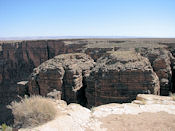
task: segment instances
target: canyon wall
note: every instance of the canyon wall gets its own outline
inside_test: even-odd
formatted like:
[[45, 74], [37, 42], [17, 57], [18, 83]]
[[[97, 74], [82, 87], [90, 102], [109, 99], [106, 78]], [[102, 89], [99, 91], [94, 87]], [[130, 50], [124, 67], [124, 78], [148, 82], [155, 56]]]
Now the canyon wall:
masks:
[[29, 41], [5, 42], [7, 41], [0, 42], [0, 113], [0, 124], [5, 123], [9, 124], [13, 123], [11, 110], [7, 109], [6, 105], [10, 104], [13, 100], [19, 100], [18, 94], [17, 91], [17, 83], [24, 80], [28, 80], [28, 76], [32, 73], [33, 69], [38, 66], [43, 62], [57, 55], [65, 53], [77, 52], [81, 51], [84, 44], [73, 44], [66, 44], [61, 40], [37, 40], [33, 41]]
[[90, 73], [90, 72], [95, 65], [94, 60], [89, 57], [88, 55], [81, 53], [72, 53], [74, 54], [69, 54], [59, 55], [41, 64], [41, 65], [34, 69], [34, 71], [31, 75], [29, 79], [28, 88], [29, 86], [29, 94], [32, 95], [38, 95], [47, 96], [48, 93], [53, 91], [55, 89], [61, 92], [62, 96], [60, 97], [68, 103], [80, 103], [80, 104], [85, 106], [87, 103], [87, 101], [85, 97], [85, 89], [84, 80]]
[[28, 91], [30, 95], [36, 94], [38, 95], [47, 96], [47, 94], [55, 89], [61, 92], [62, 99], [69, 103], [78, 103], [84, 106], [91, 107], [113, 102], [117, 102], [122, 103], [131, 101], [136, 98], [137, 94], [142, 93], [148, 93], [160, 95], [160, 87], [159, 80], [155, 72], [154, 72], [148, 59], [138, 54], [134, 51], [116, 51], [105, 54], [107, 55], [99, 58], [97, 62], [93, 62], [95, 61], [87, 55], [83, 53], [77, 53], [65, 54], [59, 55], [43, 63], [39, 67], [35, 68], [29, 79], [28, 87]]
[[[38, 87], [37, 83], [29, 81], [30, 91], [44, 95], [47, 92], [56, 87], [55, 85], [60, 85], [62, 92], [66, 88], [71, 89], [66, 91], [67, 94], [63, 93], [62, 98], [69, 102], [76, 102], [81, 104], [98, 105], [110, 102], [125, 102], [129, 101], [135, 97], [137, 93], [150, 93], [159, 94], [159, 85], [160, 87], [160, 95], [168, 95], [170, 91], [175, 91], [175, 62], [174, 58], [175, 54], [175, 39], [104, 39], [72, 39], [68, 40], [47, 40], [11, 41], [1, 41], [0, 44], [0, 107], [3, 106], [0, 110], [6, 109], [4, 105], [9, 104], [12, 100], [17, 99], [17, 83], [21, 81], [28, 81], [29, 76], [33, 71], [33, 69], [37, 67], [42, 63], [60, 54], [77, 53], [84, 53], [90, 56], [90, 61], [94, 60], [95, 64], [93, 68], [89, 70], [90, 72], [87, 77], [80, 71], [73, 66], [69, 69], [64, 67], [60, 68], [64, 73], [62, 80], [58, 81], [54, 83], [55, 79], [57, 79], [59, 75], [50, 70], [46, 73], [42, 73], [37, 76], [37, 82], [43, 83], [41, 90], [33, 87]], [[78, 94], [70, 94], [72, 93], [72, 86], [76, 84], [76, 81], [81, 81], [77, 85], [82, 86], [81, 90], [77, 90]], [[128, 51], [135, 52], [138, 59], [132, 60], [133, 59], [126, 60], [126, 58], [132, 54], [126, 52]], [[125, 62], [121, 59], [120, 54], [112, 55], [108, 52], [120, 52], [124, 50]], [[139, 62], [143, 64], [131, 66], [131, 70], [125, 69], [125, 66]], [[82, 98], [86, 95], [86, 99], [90, 99], [87, 103], [80, 100], [86, 100]], [[107, 93], [109, 89], [111, 91], [117, 87], [117, 89], [113, 92]], [[71, 98], [70, 100], [66, 99], [68, 93]], [[0, 114], [1, 122], [5, 116], [1, 116], [3, 113]], [[117, 67], [122, 64], [122, 69]], [[145, 69], [144, 67], [149, 67], [149, 69]], [[107, 71], [103, 70], [104, 68], [108, 69]], [[85, 55], [82, 59], [84, 59]]]
[[[122, 39], [124, 40], [113, 40], [107, 39], [103, 40], [89, 40], [91, 39], [80, 40], [74, 39], [76, 40], [37, 40], [29, 41], [7, 42], [0, 42], [0, 102], [1, 104], [5, 103], [9, 103], [16, 95], [16, 90], [17, 82], [21, 81], [26, 80], [35, 67], [39, 66], [43, 62], [57, 55], [61, 54], [82, 52], [87, 54], [91, 56], [96, 62], [101, 56], [106, 55], [106, 52], [111, 51], [116, 51], [122, 49], [128, 48], [132, 48], [136, 49], [141, 55], [148, 58], [154, 71], [159, 78], [161, 90], [161, 95], [168, 95], [169, 90], [174, 90], [172, 84], [174, 80], [171, 76], [174, 76], [174, 71], [173, 69], [175, 61], [173, 55], [175, 55], [175, 48], [173, 43], [175, 40], [168, 40], [167, 43], [162, 40], [145, 40], [139, 41], [134, 39], [128, 40]], [[161, 45], [157, 44], [161, 42]], [[161, 46], [165, 44], [167, 46]]]
[[1, 43], [0, 46], [0, 104], [8, 103], [16, 97], [16, 90], [17, 82], [25, 80], [29, 79], [28, 78], [28, 77], [35, 67], [39, 66], [41, 63], [59, 54], [62, 54], [74, 52], [80, 52], [82, 47], [85, 45], [81, 44], [75, 44], [67, 45], [61, 41], [59, 40], [50, 40], [46, 41], [42, 40], [37, 40], [39, 41], [26, 41], [11, 43]]
[[159, 95], [160, 93], [160, 87], [159, 80], [155, 72], [154, 72], [148, 59], [133, 51], [116, 51], [118, 52], [112, 51], [114, 52], [110, 52], [105, 56], [98, 59], [96, 66], [92, 71], [90, 75], [87, 79], [87, 85], [86, 94], [89, 106], [97, 106], [109, 103], [118, 103], [129, 102], [136, 98], [137, 94], [154, 94]]

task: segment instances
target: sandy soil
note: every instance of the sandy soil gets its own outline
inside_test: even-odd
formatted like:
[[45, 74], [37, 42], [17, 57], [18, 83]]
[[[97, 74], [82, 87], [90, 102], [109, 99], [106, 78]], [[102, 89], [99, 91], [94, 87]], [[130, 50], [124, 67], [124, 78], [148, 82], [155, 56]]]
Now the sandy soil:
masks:
[[116, 115], [110, 115], [106, 117], [102, 118], [100, 118], [100, 120], [103, 124], [101, 126], [102, 128], [106, 128], [107, 130], [108, 131], [175, 131], [175, 115], [169, 114], [165, 112], [151, 113], [145, 112], [137, 115], [128, 114]]

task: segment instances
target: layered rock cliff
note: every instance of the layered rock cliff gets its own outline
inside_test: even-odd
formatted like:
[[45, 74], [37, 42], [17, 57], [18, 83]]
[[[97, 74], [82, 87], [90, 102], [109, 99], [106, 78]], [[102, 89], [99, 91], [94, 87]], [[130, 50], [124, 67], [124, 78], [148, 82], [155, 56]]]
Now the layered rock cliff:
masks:
[[172, 84], [172, 74], [173, 68], [175, 65], [175, 60], [172, 54], [167, 49], [163, 48], [149, 48], [143, 49], [143, 47], [140, 51], [141, 54], [149, 59], [150, 62], [154, 71], [157, 75], [159, 77], [161, 89], [160, 91], [161, 95], [169, 95], [169, 91], [170, 91], [173, 85]]
[[89, 74], [91, 70], [94, 66], [95, 65], [94, 61], [90, 57], [85, 54], [81, 53], [76, 53], [72, 54], [69, 54], [59, 55], [41, 64], [41, 65], [34, 69], [34, 72], [31, 74], [28, 85], [29, 89], [29, 94], [31, 95], [35, 94], [45, 96], [50, 92], [54, 90], [55, 89], [59, 91], [61, 91], [62, 97], [62, 99], [68, 102], [69, 103], [78, 103], [85, 106], [87, 104], [87, 100], [85, 97], [85, 86], [83, 82]]
[[11, 102], [16, 99], [18, 99], [17, 95], [17, 83], [24, 80], [25, 82], [28, 78], [28, 77], [32, 72], [34, 68], [38, 66], [43, 62], [59, 54], [75, 52], [79, 52], [83, 49], [81, 48], [85, 45], [83, 43], [79, 44], [74, 43], [70, 44], [66, 44], [63, 40], [36, 40], [32, 41], [6, 41], [0, 42], [0, 113], [0, 123], [11, 123], [11, 119], [9, 118], [12, 118], [10, 110], [6, 108], [6, 104], [7, 105]]
[[85, 106], [91, 107], [113, 102], [127, 102], [131, 101], [136, 98], [136, 95], [140, 93], [150, 93], [160, 95], [160, 87], [159, 80], [156, 74], [153, 70], [149, 61], [147, 58], [141, 56], [133, 51], [119, 51], [115, 52], [110, 52], [106, 54], [107, 55], [102, 57], [95, 63], [88, 55], [81, 53], [67, 54], [59, 55], [41, 64], [41, 65], [34, 69], [34, 71], [30, 77], [28, 85], [29, 87], [29, 94], [37, 94], [45, 96], [50, 92], [55, 89], [62, 92], [62, 99], [69, 103], [75, 102]]
[[39, 66], [43, 62], [55, 56], [60, 54], [71, 53], [83, 52], [89, 55], [96, 61], [102, 56], [106, 54], [106, 52], [111, 51], [116, 51], [122, 48], [133, 48], [143, 56], [148, 58], [154, 70], [159, 78], [161, 90], [161, 95], [168, 95], [169, 91], [175, 90], [173, 84], [171, 83], [175, 83], [173, 78], [175, 72], [173, 68], [175, 64], [174, 60], [173, 55], [175, 55], [175, 49], [174, 45], [175, 41], [174, 39], [115, 39], [100, 39], [98, 40], [84, 39], [79, 40], [75, 39], [76, 40], [44, 40], [22, 41], [14, 41], [5, 42], [7, 41], [0, 42], [0, 104], [8, 103], [13, 100], [16, 95], [16, 90], [17, 82], [21, 81], [26, 80], [35, 67]]
[[[138, 54], [141, 59], [143, 58], [142, 62], [146, 60], [149, 64], [145, 64], [151, 68], [151, 74], [156, 74], [158, 77], [160, 85], [160, 95], [168, 95], [170, 91], [175, 91], [175, 63], [174, 59], [175, 53], [175, 39], [76, 39], [72, 40], [71, 39], [67, 40], [49, 40], [15, 41], [0, 41], [0, 107], [2, 106], [4, 108], [0, 108], [0, 111], [3, 112], [6, 110], [5, 105], [10, 103], [13, 100], [17, 98], [17, 82], [24, 81], [28, 80], [28, 76], [32, 73], [33, 69], [38, 66], [42, 63], [52, 58], [57, 55], [71, 53], [84, 53], [88, 55], [97, 63], [99, 63], [93, 70], [88, 79], [84, 79], [79, 77], [79, 73], [76, 77], [83, 80], [81, 80], [84, 87], [88, 87], [92, 88], [92, 85], [87, 84], [87, 80], [91, 81], [90, 78], [96, 78], [95, 74], [101, 76], [100, 70], [104, 67], [100, 66], [101, 61], [103, 63], [109, 56], [107, 52], [112, 51], [130, 50], [134, 50]], [[64, 85], [70, 87], [71, 87], [74, 82], [68, 80], [74, 80], [72, 71], [68, 71], [63, 78], [63, 84], [68, 83], [71, 85]], [[142, 77], [146, 79], [144, 76], [139, 74], [145, 73], [149, 76], [146, 70], [139, 71], [139, 70], [132, 73], [140, 78]], [[108, 80], [104, 85], [104, 82], [100, 83], [105, 90], [104, 86], [108, 86], [112, 89], [112, 83]], [[116, 68], [114, 71], [118, 76], [117, 72], [122, 72], [122, 74], [129, 73], [127, 70], [119, 71]], [[153, 88], [150, 89], [144, 88], [143, 92], [150, 90], [146, 93], [153, 93]], [[1, 122], [6, 117], [2, 116], [10, 113], [8, 112], [7, 114], [3, 113], [0, 114]], [[143, 87], [137, 85], [137, 91], [140, 93], [139, 89]], [[45, 73], [42, 77], [46, 77], [45, 80], [50, 78], [48, 75], [47, 78]], [[106, 62], [106, 68], [111, 67]], [[99, 69], [99, 72], [94, 73], [97, 68]], [[110, 70], [109, 76], [113, 75]], [[127, 62], [121, 64], [125, 66]], [[126, 88], [121, 83], [120, 86]], [[150, 75], [152, 80], [155, 78]], [[101, 94], [96, 96], [101, 96], [102, 92], [100, 92]], [[121, 76], [126, 77], [126, 74]], [[127, 74], [127, 79], [130, 78]], [[93, 81], [91, 84], [94, 85]], [[109, 100], [104, 100], [107, 102]], [[132, 93], [130, 92], [131, 97]], [[144, 64], [141, 66], [145, 66]], [[45, 91], [46, 89], [42, 89]], [[54, 88], [54, 82], [53, 85]], [[119, 93], [122, 94], [122, 92]]]
[[29, 78], [28, 77], [35, 67], [39, 66], [41, 63], [59, 54], [62, 54], [74, 52], [80, 52], [80, 49], [85, 45], [83, 44], [75, 44], [67, 45], [63, 42], [59, 40], [49, 40], [47, 41], [43, 40], [40, 40], [36, 41], [27, 41], [7, 43], [1, 43], [0, 46], [0, 102], [1, 104], [8, 103], [11, 97], [13, 100], [16, 94], [16, 83], [23, 80], [27, 80]]
[[140, 93], [143, 94], [147, 93], [160, 95], [160, 87], [159, 80], [155, 72], [154, 72], [148, 59], [135, 52], [131, 50], [132, 51], [115, 51], [107, 53], [106, 56], [102, 57], [97, 61], [97, 65], [92, 71], [90, 75], [87, 79], [87, 88], [86, 92], [89, 106], [96, 106], [109, 103], [116, 102], [118, 103], [129, 102], [136, 98], [136, 95]]

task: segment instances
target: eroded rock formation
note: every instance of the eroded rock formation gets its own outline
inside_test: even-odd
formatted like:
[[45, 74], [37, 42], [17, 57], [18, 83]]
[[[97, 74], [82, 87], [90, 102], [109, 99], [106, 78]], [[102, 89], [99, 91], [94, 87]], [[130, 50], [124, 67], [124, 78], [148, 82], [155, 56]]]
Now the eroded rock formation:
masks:
[[142, 55], [148, 58], [151, 64], [154, 71], [157, 75], [159, 78], [161, 90], [160, 89], [160, 94], [163, 95], [169, 95], [169, 91], [171, 91], [172, 85], [172, 72], [173, 68], [175, 65], [175, 59], [169, 51], [164, 48], [145, 48], [147, 49], [142, 48], [140, 52], [141, 52]]
[[[33, 69], [40, 65], [42, 63], [56, 56], [57, 55], [71, 53], [84, 53], [90, 56], [96, 63], [101, 62], [108, 56], [107, 52], [111, 51], [130, 50], [135, 50], [139, 54], [144, 57], [148, 58], [153, 70], [159, 78], [160, 88], [160, 95], [168, 95], [170, 91], [175, 92], [175, 68], [174, 64], [175, 48], [175, 39], [72, 39], [74, 40], [68, 39], [70, 40], [40, 40], [18, 41], [0, 41], [0, 111], [3, 112], [7, 110], [5, 106], [15, 99], [17, 99], [17, 90], [18, 82], [27, 80], [29, 75], [32, 73]], [[63, 77], [62, 85], [69, 87], [74, 82], [71, 81], [74, 73], [71, 71], [67, 71]], [[87, 82], [86, 76], [82, 78], [77, 75], [84, 87], [90, 86]], [[0, 114], [0, 122], [6, 122], [6, 116], [11, 113], [8, 112], [7, 114], [3, 113]], [[78, 93], [78, 97], [84, 97], [85, 88], [81, 88], [76, 92], [80, 92]], [[48, 73], [48, 79], [55, 79], [54, 75], [51, 78]], [[53, 89], [55, 84], [53, 81], [53, 87], [51, 83], [50, 83]], [[51, 70], [49, 74], [55, 74]], [[43, 92], [48, 89], [42, 89], [41, 92]], [[95, 74], [100, 76], [100, 72]], [[47, 74], [42, 74], [44, 78]], [[63, 83], [69, 83], [70, 85], [66, 85]], [[20, 85], [21, 89], [24, 85]], [[144, 74], [146, 72], [140, 71]], [[110, 85], [112, 83], [106, 82]], [[121, 87], [126, 87], [121, 85]], [[20, 91], [25, 91], [24, 89]], [[74, 94], [71, 98], [75, 96]], [[100, 65], [98, 65], [101, 69]], [[38, 90], [36, 87], [36, 91]]]
[[34, 69], [34, 72], [31, 74], [28, 85], [30, 95], [36, 94], [44, 96], [48, 95], [47, 94], [55, 89], [62, 92], [62, 99], [68, 102], [68, 103], [75, 102], [76, 102], [85, 106], [87, 102], [86, 98], [81, 98], [85, 96], [83, 93], [84, 93], [85, 87], [83, 83], [83, 80], [89, 75], [90, 71], [94, 66], [94, 61], [88, 55], [81, 53], [75, 53], [73, 54], [69, 54], [59, 55], [41, 64], [41, 65]]
[[87, 79], [87, 87], [86, 94], [88, 101], [89, 106], [96, 106], [104, 104], [113, 102], [117, 102], [121, 103], [124, 102], [128, 102], [136, 98], [136, 95], [140, 93], [144, 93], [142, 94], [148, 93], [155, 94], [159, 95], [160, 93], [159, 79], [153, 70], [150, 63], [148, 59], [140, 55], [133, 51], [112, 51], [114, 52], [109, 52], [106, 56], [102, 57], [97, 61], [97, 65], [92, 71], [90, 75]]
[[82, 53], [67, 54], [59, 55], [41, 64], [39, 67], [35, 68], [30, 78], [28, 86], [29, 86], [29, 94], [37, 94], [45, 96], [54, 89], [62, 92], [62, 99], [68, 102], [68, 103], [75, 102], [88, 107], [100, 105], [113, 102], [128, 102], [136, 98], [136, 95], [140, 93], [150, 93], [160, 95], [160, 89], [159, 80], [156, 74], [153, 70], [149, 61], [147, 58], [143, 57], [132, 50], [132, 51], [117, 51], [107, 53], [106, 56], [102, 56], [96, 63], [88, 56]]
[[27, 80], [29, 75], [31, 74], [34, 68], [38, 66], [43, 62], [57, 55], [62, 54], [75, 52], [79, 52], [83, 49], [81, 48], [85, 45], [83, 43], [79, 44], [72, 42], [72, 44], [67, 44], [61, 40], [33, 40], [29, 41], [25, 41], [9, 42], [5, 43], [1, 42], [0, 45], [0, 104], [7, 104], [16, 98], [17, 92], [16, 94], [17, 86], [17, 82]]

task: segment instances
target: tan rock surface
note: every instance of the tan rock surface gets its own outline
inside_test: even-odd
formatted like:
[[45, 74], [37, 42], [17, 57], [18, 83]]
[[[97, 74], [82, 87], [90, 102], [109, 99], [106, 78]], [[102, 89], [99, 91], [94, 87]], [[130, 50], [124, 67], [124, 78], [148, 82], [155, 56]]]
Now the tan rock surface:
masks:
[[[53, 120], [43, 125], [30, 129], [20, 129], [20, 131], [51, 131], [49, 130], [56, 131], [98, 131], [127, 131], [134, 130], [138, 131], [141, 130], [145, 131], [154, 130], [164, 130], [173, 131], [175, 127], [175, 101], [172, 101], [170, 97], [165, 97], [150, 95], [138, 95], [138, 98], [142, 100], [142, 99], [152, 101], [151, 103], [143, 105], [130, 103], [124, 104], [120, 104], [114, 103], [95, 107], [90, 110], [81, 106], [77, 104], [71, 104], [67, 106], [64, 101], [56, 101], [59, 112], [55, 120]], [[158, 104], [157, 101], [165, 101], [160, 104]]]
[[100, 119], [100, 120], [103, 124], [102, 123], [101, 128], [105, 128], [106, 130], [107, 131], [161, 131], [163, 130], [168, 131], [172, 131], [175, 129], [175, 125], [174, 123], [175, 119], [175, 115], [167, 114], [169, 113], [163, 112], [152, 113], [144, 112], [146, 113], [141, 113], [137, 115], [126, 114], [120, 115], [110, 115], [104, 118]]

